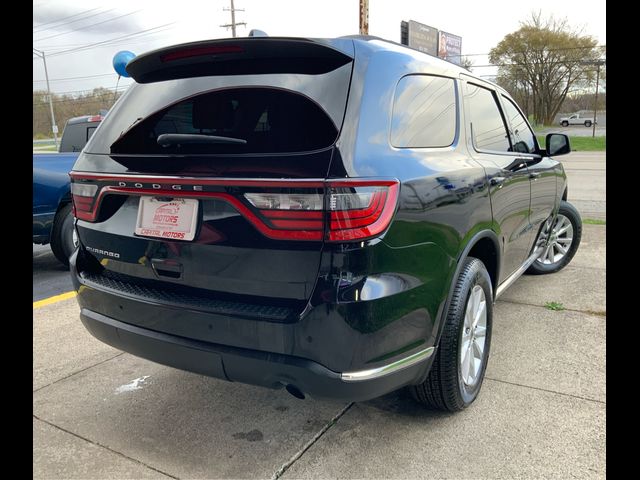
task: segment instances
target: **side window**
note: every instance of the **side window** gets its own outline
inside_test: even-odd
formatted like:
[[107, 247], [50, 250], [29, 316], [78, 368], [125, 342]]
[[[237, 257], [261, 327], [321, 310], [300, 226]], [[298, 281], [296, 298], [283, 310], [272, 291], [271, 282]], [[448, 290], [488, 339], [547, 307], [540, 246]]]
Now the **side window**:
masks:
[[88, 127], [86, 133], [86, 140], [88, 141], [91, 137], [95, 131], [97, 127]]
[[457, 126], [457, 109], [454, 79], [427, 75], [410, 75], [402, 78], [398, 83], [395, 94], [391, 127], [391, 145], [400, 148], [445, 147], [452, 145], [455, 138]]
[[512, 129], [513, 151], [521, 153], [535, 153], [537, 149], [534, 134], [530, 129], [526, 121], [513, 102], [508, 98], [503, 95], [503, 102], [505, 109], [505, 113], [508, 119]]
[[506, 152], [510, 151], [510, 144], [508, 134], [496, 98], [491, 90], [469, 83], [468, 82], [466, 96], [471, 120], [475, 147], [479, 150]]

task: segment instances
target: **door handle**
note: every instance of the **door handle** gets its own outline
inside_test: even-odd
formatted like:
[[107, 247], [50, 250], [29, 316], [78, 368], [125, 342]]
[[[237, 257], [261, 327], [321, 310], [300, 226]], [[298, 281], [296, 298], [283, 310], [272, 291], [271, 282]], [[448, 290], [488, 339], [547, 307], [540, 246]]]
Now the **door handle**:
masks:
[[500, 177], [499, 176], [491, 178], [490, 183], [491, 186], [497, 186], [502, 187], [503, 183], [506, 181], [506, 177]]
[[529, 178], [532, 179], [536, 179], [540, 177], [541, 176], [540, 172], [533, 172], [529, 174]]

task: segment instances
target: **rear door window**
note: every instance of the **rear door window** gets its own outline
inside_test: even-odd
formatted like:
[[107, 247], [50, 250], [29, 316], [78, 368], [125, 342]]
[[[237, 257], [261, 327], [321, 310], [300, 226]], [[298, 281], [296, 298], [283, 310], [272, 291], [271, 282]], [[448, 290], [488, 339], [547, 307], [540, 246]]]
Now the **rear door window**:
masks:
[[[335, 142], [338, 132], [333, 122], [321, 107], [304, 95], [282, 89], [268, 88], [231, 88], [203, 93], [177, 102], [152, 115], [136, 124], [111, 146], [111, 153], [116, 154], [262, 154], [304, 152], [322, 149], [330, 146]], [[163, 134], [185, 134], [222, 137], [244, 140], [245, 144], [214, 143], [158, 145], [158, 136]]]
[[469, 83], [468, 83], [465, 97], [470, 114], [475, 148], [480, 151], [510, 152], [511, 148], [508, 133], [495, 95], [491, 90]]

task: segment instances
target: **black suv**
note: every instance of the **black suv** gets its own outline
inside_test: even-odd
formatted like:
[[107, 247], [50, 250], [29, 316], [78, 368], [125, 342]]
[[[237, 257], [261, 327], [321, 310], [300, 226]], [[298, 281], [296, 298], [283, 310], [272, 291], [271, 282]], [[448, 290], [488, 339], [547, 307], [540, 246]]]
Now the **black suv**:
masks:
[[136, 82], [117, 102], [80, 155], [71, 174], [79, 248], [70, 259], [84, 326], [97, 338], [117, 348], [163, 364], [227, 380], [285, 389], [301, 399], [307, 394], [353, 400], [369, 399], [408, 385], [417, 400], [442, 409], [459, 410], [469, 405], [479, 393], [489, 354], [493, 301], [524, 272], [541, 273], [558, 271], [570, 261], [580, 242], [581, 219], [567, 200], [567, 185], [563, 166], [552, 157], [570, 151], [567, 136], [550, 134], [542, 150], [521, 111], [504, 90], [454, 65], [400, 45], [370, 36], [331, 39], [253, 38], [216, 40], [173, 46], [138, 56], [126, 68]]

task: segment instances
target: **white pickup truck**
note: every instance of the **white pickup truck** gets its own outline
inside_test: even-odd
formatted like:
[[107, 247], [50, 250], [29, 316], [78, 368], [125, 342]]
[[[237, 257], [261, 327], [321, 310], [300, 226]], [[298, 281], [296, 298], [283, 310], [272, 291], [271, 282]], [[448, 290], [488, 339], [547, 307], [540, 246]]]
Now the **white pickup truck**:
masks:
[[564, 117], [560, 119], [560, 125], [566, 127], [570, 125], [583, 125], [586, 127], [591, 127], [595, 123], [593, 117], [583, 117], [578, 114], [574, 114], [568, 117]]

